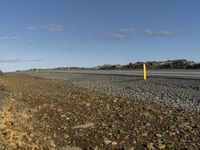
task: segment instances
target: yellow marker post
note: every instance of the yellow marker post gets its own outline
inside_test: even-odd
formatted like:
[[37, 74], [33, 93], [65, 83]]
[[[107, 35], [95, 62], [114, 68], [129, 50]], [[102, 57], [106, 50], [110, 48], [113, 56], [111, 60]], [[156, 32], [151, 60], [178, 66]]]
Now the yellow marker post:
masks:
[[144, 80], [148, 79], [147, 78], [147, 77], [146, 64], [143, 64], [144, 76]]

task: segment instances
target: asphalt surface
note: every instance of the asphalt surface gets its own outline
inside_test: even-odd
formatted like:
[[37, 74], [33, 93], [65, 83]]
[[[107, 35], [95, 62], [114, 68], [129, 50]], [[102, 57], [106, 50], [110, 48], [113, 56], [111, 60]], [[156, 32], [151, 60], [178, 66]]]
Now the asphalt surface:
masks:
[[[66, 71], [60, 70], [39, 70], [39, 73], [53, 73], [74, 74], [86, 74], [103, 75], [120, 76], [129, 76], [142, 77], [143, 75], [143, 70], [130, 70], [132, 71], [126, 70], [64, 70]], [[200, 80], [200, 70], [147, 70], [147, 76], [150, 77], [155, 77], [168, 78], [172, 78], [177, 79], [175, 78], [184, 79], [195, 79]]]

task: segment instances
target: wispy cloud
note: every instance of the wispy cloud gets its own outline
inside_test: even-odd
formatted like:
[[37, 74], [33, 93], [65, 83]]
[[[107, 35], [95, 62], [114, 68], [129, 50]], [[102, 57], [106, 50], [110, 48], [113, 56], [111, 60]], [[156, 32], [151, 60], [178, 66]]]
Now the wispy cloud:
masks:
[[28, 26], [27, 25], [26, 30], [36, 30], [34, 29], [46, 30], [50, 32], [59, 32], [64, 30], [64, 26], [55, 24], [46, 24], [44, 25], [32, 26]]
[[27, 25], [26, 30], [35, 30], [37, 28], [34, 26], [28, 26]]
[[171, 37], [181, 35], [186, 33], [188, 31], [184, 30], [178, 30], [174, 31], [166, 30], [160, 30], [144, 29], [136, 29], [132, 27], [121, 27], [123, 28], [119, 28], [118, 31], [112, 33], [107, 35], [101, 36], [100, 39], [104, 39], [119, 40], [129, 39], [130, 38], [137, 32], [137, 35], [141, 35], [143, 34], [147, 36], [154, 36], [167, 37]]
[[123, 40], [131, 37], [132, 35], [136, 30], [137, 29], [133, 28], [123, 27], [124, 28], [119, 28], [118, 31], [112, 33], [108, 35], [101, 36], [101, 39], [105, 39], [116, 40]]
[[0, 36], [0, 40], [16, 40], [18, 38], [15, 36]]
[[165, 30], [166, 31], [157, 30], [145, 29], [144, 31], [145, 35], [152, 36], [165, 36], [163, 37], [174, 36], [181, 35], [187, 32], [184, 30], [175, 31], [171, 31]]
[[14, 58], [10, 59], [0, 59], [0, 63], [14, 63], [27, 62], [39, 62], [43, 60], [41, 59], [31, 59], [17, 58]]
[[120, 33], [114, 33], [110, 35], [107, 37], [113, 40], [120, 40], [128, 38], [128, 36]]
[[46, 25], [40, 25], [40, 28], [46, 30], [48, 30], [50, 32], [56, 32], [63, 31], [64, 30], [64, 26], [53, 24], [48, 24]]
[[106, 35], [98, 36], [98, 39], [101, 40], [122, 40], [127, 38], [129, 37], [125, 35], [120, 33], [113, 33], [109, 35]]
[[136, 31], [136, 29], [134, 28], [122, 27], [124, 28], [121, 28], [120, 27], [119, 32], [124, 33], [132, 33]]

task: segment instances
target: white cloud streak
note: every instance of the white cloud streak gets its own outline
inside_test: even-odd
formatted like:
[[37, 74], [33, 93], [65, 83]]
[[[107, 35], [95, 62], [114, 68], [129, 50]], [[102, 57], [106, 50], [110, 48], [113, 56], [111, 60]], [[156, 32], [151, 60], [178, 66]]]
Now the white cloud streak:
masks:
[[0, 40], [16, 40], [18, 38], [15, 36], [0, 36]]
[[45, 25], [40, 25], [40, 28], [46, 30], [48, 30], [50, 32], [59, 32], [64, 30], [64, 26], [53, 24], [49, 24]]
[[122, 40], [130, 38], [136, 31], [142, 31], [137, 33], [139, 34], [142, 34], [143, 33], [147, 36], [154, 36], [167, 37], [171, 37], [181, 35], [186, 33], [186, 30], [168, 31], [170, 30], [154, 30], [148, 29], [136, 30], [135, 28], [131, 27], [124, 27], [122, 28], [118, 28], [120, 29], [116, 32], [109, 34], [111, 35], [101, 36], [103, 37], [102, 39], [120, 40]]
[[27, 25], [26, 30], [35, 30], [37, 28], [34, 26], [28, 26]]
[[132, 34], [133, 33], [136, 31], [135, 28], [122, 27], [124, 28], [120, 28], [117, 32], [112, 33], [109, 35], [103, 36], [103, 39], [118, 40], [123, 40], [129, 38]]
[[124, 27], [122, 28], [121, 29], [120, 27], [119, 32], [124, 33], [132, 33], [136, 31], [135, 28], [132, 28]]
[[41, 59], [26, 59], [20, 58], [16, 59], [18, 58], [15, 58], [11, 59], [0, 59], [0, 63], [14, 63], [27, 62], [39, 62], [43, 60]]
[[32, 26], [28, 26], [27, 25], [26, 30], [36, 30], [34, 29], [46, 30], [50, 32], [59, 32], [64, 30], [64, 26], [59, 25], [55, 24], [46, 24], [46, 25]]
[[128, 38], [128, 36], [120, 33], [114, 33], [110, 35], [107, 37], [113, 40], [122, 40]]
[[175, 31], [169, 31], [167, 30], [163, 31], [157, 30], [145, 29], [144, 31], [145, 35], [152, 36], [161, 36], [165, 37], [174, 36], [181, 35], [187, 32], [185, 30]]

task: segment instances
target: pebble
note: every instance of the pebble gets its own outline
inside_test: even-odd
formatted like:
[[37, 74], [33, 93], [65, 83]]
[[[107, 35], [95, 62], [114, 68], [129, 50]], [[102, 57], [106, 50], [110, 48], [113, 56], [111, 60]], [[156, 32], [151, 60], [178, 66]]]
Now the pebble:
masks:
[[148, 135], [148, 133], [143, 133], [142, 135], [143, 137], [147, 137]]
[[88, 107], [92, 105], [90, 103], [86, 103], [86, 107]]
[[151, 150], [155, 149], [154, 144], [155, 143], [148, 143], [147, 146], [148, 149]]
[[146, 124], [147, 127], [152, 125], [149, 123]]
[[67, 115], [63, 114], [59, 116], [62, 118], [65, 118], [66, 116]]
[[50, 144], [52, 147], [56, 147], [56, 146], [53, 140], [52, 141], [51, 139]]
[[104, 138], [104, 144], [107, 145], [111, 144], [113, 142], [107, 138]]
[[94, 127], [96, 125], [93, 123], [85, 123], [87, 124], [78, 125], [73, 127], [73, 129], [84, 129]]
[[176, 133], [174, 132], [169, 132], [169, 135], [172, 136], [176, 135]]
[[160, 134], [156, 134], [156, 137], [161, 138], [163, 136]]
[[64, 134], [63, 136], [65, 139], [69, 138], [69, 135], [68, 134]]
[[166, 145], [162, 144], [159, 144], [158, 148], [161, 150], [166, 148]]
[[117, 100], [115, 99], [114, 98], [113, 103], [117, 103]]
[[94, 150], [100, 150], [98, 146], [95, 146]]
[[112, 140], [111, 145], [114, 146], [118, 145], [118, 143], [114, 141], [113, 142]]
[[11, 136], [11, 132], [9, 131], [4, 131], [2, 132], [5, 139], [8, 140]]

